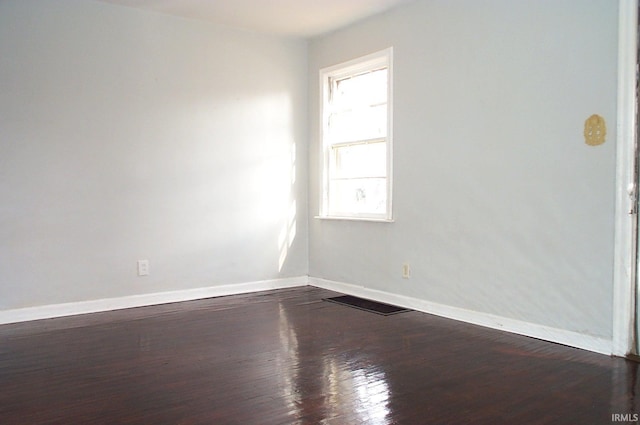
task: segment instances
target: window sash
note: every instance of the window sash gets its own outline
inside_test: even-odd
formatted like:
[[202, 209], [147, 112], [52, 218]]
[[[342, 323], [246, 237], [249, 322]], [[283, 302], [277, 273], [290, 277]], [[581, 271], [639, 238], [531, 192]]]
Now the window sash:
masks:
[[[371, 219], [386, 221], [391, 221], [391, 176], [392, 164], [391, 133], [392, 69], [391, 62], [392, 50], [390, 48], [383, 51], [320, 71], [322, 100], [321, 109], [322, 124], [321, 129], [321, 140], [323, 149], [322, 182], [320, 217], [331, 218]], [[383, 69], [385, 75], [383, 88], [384, 96], [372, 95], [361, 102], [331, 102], [338, 94], [338, 86], [354, 78], [373, 74]], [[384, 154], [379, 153], [373, 156], [377, 164], [351, 169], [341, 168], [337, 161], [336, 157], [351, 150], [365, 152], [367, 145], [377, 146]], [[377, 122], [378, 126], [372, 131], [368, 125], [361, 126], [366, 130], [349, 128], [348, 119], [358, 114], [362, 124]]]
[[[387, 138], [375, 139], [330, 145], [327, 150], [328, 160], [325, 194], [325, 204], [324, 215], [330, 217], [365, 218], [380, 219], [389, 219], [389, 181], [387, 177], [389, 172], [388, 151]], [[337, 163], [340, 150], [345, 149], [366, 149], [367, 147], [376, 148], [383, 150], [384, 156], [381, 164], [376, 165], [373, 170], [366, 165], [359, 170], [350, 169], [342, 173]]]

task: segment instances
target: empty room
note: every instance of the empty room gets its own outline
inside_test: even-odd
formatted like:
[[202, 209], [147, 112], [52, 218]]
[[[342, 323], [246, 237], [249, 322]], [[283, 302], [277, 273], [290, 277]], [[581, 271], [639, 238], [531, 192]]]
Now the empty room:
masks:
[[0, 424], [599, 424], [640, 422], [638, 370], [636, 88], [638, 0], [581, 0], [0, 0]]

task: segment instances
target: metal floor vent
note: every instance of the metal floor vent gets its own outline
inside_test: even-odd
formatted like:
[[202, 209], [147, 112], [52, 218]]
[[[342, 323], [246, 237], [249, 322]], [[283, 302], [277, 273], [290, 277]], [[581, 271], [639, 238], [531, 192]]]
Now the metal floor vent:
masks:
[[356, 308], [362, 310], [386, 316], [411, 311], [408, 309], [392, 305], [369, 300], [349, 295], [345, 295], [343, 296], [337, 296], [323, 299], [323, 300]]

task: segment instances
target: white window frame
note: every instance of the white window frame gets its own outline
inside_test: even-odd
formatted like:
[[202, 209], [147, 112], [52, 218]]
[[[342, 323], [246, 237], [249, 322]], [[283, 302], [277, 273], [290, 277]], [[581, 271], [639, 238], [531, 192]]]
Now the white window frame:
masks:
[[[393, 84], [393, 47], [389, 48], [320, 70], [320, 141], [322, 162], [321, 167], [321, 193], [319, 218], [391, 222], [392, 218], [392, 150]], [[329, 115], [328, 107], [331, 81], [338, 79], [378, 69], [387, 67], [388, 90], [387, 95], [387, 133], [386, 137], [368, 140], [359, 140], [337, 145], [344, 145], [373, 142], [382, 140], [386, 141], [386, 205], [385, 212], [380, 214], [351, 212], [332, 213], [329, 204], [329, 187], [330, 177], [329, 173], [332, 145], [325, 135], [328, 123]]]

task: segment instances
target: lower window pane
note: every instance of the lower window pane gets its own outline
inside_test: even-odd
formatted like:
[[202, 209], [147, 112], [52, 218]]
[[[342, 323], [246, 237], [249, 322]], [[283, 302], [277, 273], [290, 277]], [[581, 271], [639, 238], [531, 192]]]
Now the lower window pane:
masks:
[[386, 178], [364, 178], [362, 179], [334, 180], [330, 182], [329, 195], [329, 209], [331, 215], [345, 215], [350, 216], [360, 214], [386, 214]]

